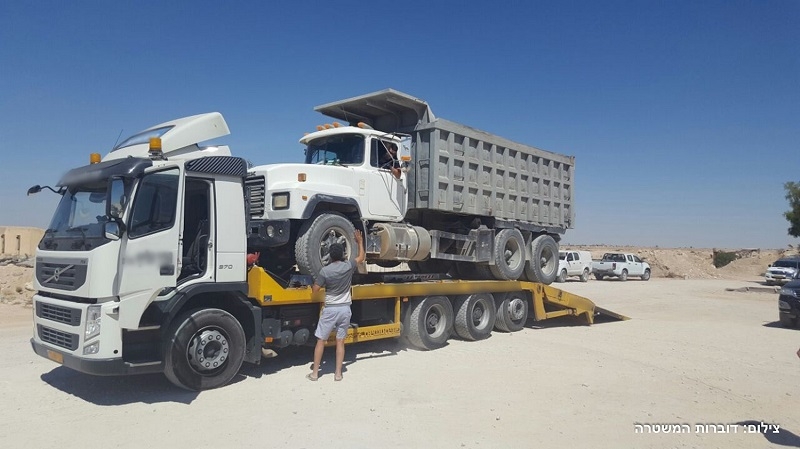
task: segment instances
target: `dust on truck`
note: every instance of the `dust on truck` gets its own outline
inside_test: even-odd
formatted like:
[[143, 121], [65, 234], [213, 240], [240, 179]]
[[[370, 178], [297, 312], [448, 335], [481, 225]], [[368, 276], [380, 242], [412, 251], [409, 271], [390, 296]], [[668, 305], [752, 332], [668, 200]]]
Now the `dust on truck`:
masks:
[[[250, 201], [251, 247], [260, 250], [260, 265], [282, 278], [297, 267], [301, 273], [315, 275], [327, 260], [327, 249], [333, 242], [341, 242], [354, 259], [353, 229], [364, 229], [368, 263], [391, 268], [405, 262], [416, 273], [445, 273], [459, 279], [525, 280], [550, 284], [557, 276], [559, 239], [573, 224], [574, 157], [548, 152], [434, 116], [427, 102], [391, 89], [319, 106], [314, 109], [329, 117], [346, 122], [323, 125], [300, 140], [305, 147], [305, 163], [264, 165], [250, 168], [247, 183]], [[382, 165], [381, 157], [391, 143], [399, 146], [403, 169], [399, 178]]]
[[[90, 164], [67, 171], [55, 187], [32, 186], [29, 193], [50, 189], [62, 196], [52, 220], [36, 251], [32, 349], [38, 354], [79, 372], [97, 375], [163, 373], [174, 384], [187, 389], [202, 390], [226, 385], [238, 372], [243, 363], [261, 364], [263, 349], [277, 350], [309, 343], [325, 297], [311, 292], [309, 276], [291, 275], [283, 279], [259, 266], [258, 248], [249, 246], [249, 241], [262, 242], [271, 235], [278, 240], [280, 229], [254, 226], [246, 160], [231, 155], [229, 147], [200, 144], [229, 134], [228, 127], [220, 113], [209, 113], [163, 123], [128, 138], [102, 158], [93, 153]], [[566, 315], [580, 316], [589, 324], [598, 313], [610, 314], [588, 300], [543, 284], [519, 281], [427, 279], [406, 271], [374, 279], [374, 273], [356, 276], [353, 292], [353, 325], [346, 336], [346, 343], [404, 336], [414, 348], [437, 349], [453, 336], [469, 340], [484, 339], [494, 330], [505, 332], [519, 331], [530, 316], [537, 320]]]

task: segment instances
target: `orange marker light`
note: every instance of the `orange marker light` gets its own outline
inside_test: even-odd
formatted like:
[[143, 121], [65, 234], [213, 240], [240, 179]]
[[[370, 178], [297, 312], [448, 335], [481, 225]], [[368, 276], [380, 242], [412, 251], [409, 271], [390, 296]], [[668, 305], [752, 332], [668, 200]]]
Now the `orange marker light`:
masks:
[[298, 182], [305, 182], [307, 178], [307, 177], [306, 173], [298, 173], [298, 174], [297, 178]]
[[101, 162], [101, 155], [98, 153], [91, 153], [90, 156], [90, 164], [95, 164]]

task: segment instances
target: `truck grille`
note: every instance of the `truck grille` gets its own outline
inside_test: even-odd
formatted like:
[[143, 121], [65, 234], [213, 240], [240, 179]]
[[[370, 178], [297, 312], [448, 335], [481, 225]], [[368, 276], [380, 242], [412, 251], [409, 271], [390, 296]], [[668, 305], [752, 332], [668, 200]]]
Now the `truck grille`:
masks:
[[37, 325], [39, 338], [44, 342], [73, 351], [78, 348], [79, 337], [77, 334], [73, 334], [46, 327], [41, 325]]
[[73, 291], [78, 289], [85, 283], [87, 268], [87, 259], [73, 259], [69, 260], [55, 259], [37, 258], [36, 265], [36, 276], [38, 281], [42, 286], [56, 289]]
[[264, 176], [250, 176], [245, 182], [248, 197], [250, 218], [253, 219], [259, 219], [263, 218], [265, 210], [266, 193], [265, 190], [265, 180]]
[[48, 320], [71, 325], [76, 326], [80, 324], [81, 316], [81, 310], [54, 305], [40, 302], [36, 302], [36, 313], [37, 317]]

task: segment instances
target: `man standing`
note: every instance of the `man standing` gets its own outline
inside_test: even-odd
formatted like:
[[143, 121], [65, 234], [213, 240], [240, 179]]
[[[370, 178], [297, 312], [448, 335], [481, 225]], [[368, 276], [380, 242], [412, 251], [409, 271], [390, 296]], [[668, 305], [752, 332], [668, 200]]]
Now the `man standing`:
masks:
[[350, 306], [352, 302], [351, 289], [352, 275], [358, 264], [363, 263], [366, 257], [362, 233], [357, 229], [354, 235], [358, 253], [354, 261], [346, 260], [343, 246], [336, 242], [329, 247], [330, 263], [322, 268], [312, 287], [314, 294], [325, 286], [325, 305], [319, 319], [315, 335], [318, 339], [315, 348], [312, 372], [306, 376], [309, 380], [314, 381], [318, 380], [318, 372], [324, 350], [325, 343], [332, 331], [336, 330], [336, 360], [334, 381], [342, 381], [342, 367], [345, 353], [344, 342], [352, 315]]

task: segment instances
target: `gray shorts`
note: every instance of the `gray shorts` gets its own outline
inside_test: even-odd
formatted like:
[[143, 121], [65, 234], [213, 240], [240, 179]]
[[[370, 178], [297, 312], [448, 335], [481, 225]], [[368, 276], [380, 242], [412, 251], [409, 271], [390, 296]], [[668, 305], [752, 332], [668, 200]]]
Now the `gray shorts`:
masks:
[[336, 339], [345, 339], [352, 315], [350, 304], [344, 305], [326, 306], [321, 313], [315, 333], [315, 335], [318, 339], [327, 340], [334, 329], [336, 330]]

